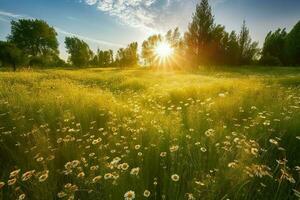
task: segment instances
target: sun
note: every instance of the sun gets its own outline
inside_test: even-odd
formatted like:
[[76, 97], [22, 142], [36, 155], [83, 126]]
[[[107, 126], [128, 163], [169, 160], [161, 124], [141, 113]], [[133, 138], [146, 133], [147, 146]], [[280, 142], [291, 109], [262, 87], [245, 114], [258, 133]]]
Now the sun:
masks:
[[159, 43], [155, 49], [155, 52], [158, 58], [161, 60], [167, 59], [169, 57], [173, 54], [173, 49], [170, 45], [170, 44], [166, 42], [162, 42], [160, 43]]

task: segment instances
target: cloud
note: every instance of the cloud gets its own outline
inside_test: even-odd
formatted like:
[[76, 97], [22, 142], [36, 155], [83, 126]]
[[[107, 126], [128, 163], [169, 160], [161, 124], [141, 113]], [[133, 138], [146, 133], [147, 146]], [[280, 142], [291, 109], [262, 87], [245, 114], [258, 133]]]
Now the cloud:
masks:
[[85, 0], [85, 4], [96, 6], [99, 10], [117, 18], [122, 24], [126, 24], [135, 27], [143, 28], [147, 30], [156, 28], [156, 20], [160, 18], [162, 12], [165, 8], [165, 6], [169, 6], [171, 1], [179, 1], [177, 0]]
[[[84, 40], [97, 44], [99, 44], [114, 47], [122, 47], [125, 45], [110, 42], [93, 38], [92, 38], [74, 33], [66, 31], [66, 30], [56, 27], [54, 27], [57, 32], [64, 35], [77, 37], [83, 40]], [[22, 19], [36, 19], [32, 17], [31, 16], [18, 14], [13, 13], [4, 11], [0, 11], [0, 20], [3, 21], [7, 22], [11, 21], [5, 18]], [[91, 2], [95, 0], [89, 0]], [[3, 17], [3, 18], [1, 17], [2, 15]]]
[[70, 32], [67, 31], [57, 27], [54, 27], [57, 32], [64, 35], [69, 36], [80, 38], [80, 39], [94, 43], [108, 46], [117, 47], [123, 47], [126, 45], [116, 43], [108, 42], [109, 41], [100, 40], [92, 38], [85, 36]]
[[[163, 30], [172, 26], [178, 26], [182, 25], [182, 21], [188, 22], [193, 12], [194, 12], [195, 4], [201, 1], [196, 0], [134, 0], [83, 0], [86, 4], [91, 6], [95, 6], [101, 11], [110, 15], [114, 17], [122, 24], [131, 25], [129, 26], [141, 28], [147, 31], [154, 31]], [[227, 0], [209, 0], [212, 6], [216, 6], [216, 5]], [[177, 19], [178, 23], [175, 23]]]
[[32, 17], [25, 15], [19, 14], [15, 14], [10, 12], [2, 11], [0, 9], [0, 16], [11, 18], [17, 19], [28, 18], [32, 18]]

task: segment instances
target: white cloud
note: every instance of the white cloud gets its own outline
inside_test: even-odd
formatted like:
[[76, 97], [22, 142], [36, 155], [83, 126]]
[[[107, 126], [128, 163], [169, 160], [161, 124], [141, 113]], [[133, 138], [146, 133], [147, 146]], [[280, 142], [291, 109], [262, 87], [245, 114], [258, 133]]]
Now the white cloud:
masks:
[[[114, 47], [122, 47], [125, 45], [110, 42], [93, 38], [92, 38], [74, 33], [70, 32], [67, 31], [57, 27], [54, 27], [57, 32], [64, 35], [77, 37], [83, 40], [89, 41], [89, 42], [97, 44], [109, 46]], [[18, 14], [8, 12], [4, 11], [0, 11], [0, 16], [3, 16], [4, 18], [0, 17], [1, 22], [2, 21], [8, 22], [11, 21], [5, 18], [7, 18], [22, 19], [26, 18], [27, 19], [36, 19], [30, 16]], [[94, 1], [92, 0], [85, 0], [88, 1]]]
[[5, 17], [18, 19], [25, 18], [32, 18], [32, 17], [25, 15], [17, 14], [9, 12], [4, 11], [0, 11], [0, 16], [4, 16]]
[[[152, 29], [156, 27], [155, 20], [159, 17], [164, 5], [169, 3], [170, 0], [163, 0], [163, 3], [159, 0], [85, 0], [85, 4], [97, 6], [99, 10], [117, 18], [121, 23], [129, 25], [134, 27], [138, 27], [146, 29]], [[162, 3], [161, 9], [157, 7], [157, 3]], [[172, 2], [176, 0], [171, 0]]]
[[67, 31], [57, 27], [54, 27], [57, 32], [64, 35], [69, 36], [76, 37], [81, 39], [87, 41], [98, 44], [103, 45], [114, 47], [123, 47], [126, 46], [121, 44], [115, 43], [114, 43], [102, 40], [92, 38], [85, 36], [70, 32]]
[[[147, 31], [157, 32], [159, 30], [163, 30], [167, 29], [173, 26], [181, 26], [183, 21], [187, 24], [194, 11], [196, 2], [197, 4], [201, 0], [84, 0], [85, 3], [92, 6], [96, 6], [99, 10], [110, 15], [111, 16], [116, 17], [121, 24], [126, 24], [135, 27], [141, 28]], [[214, 6], [227, 0], [209, 0], [210, 4]]]

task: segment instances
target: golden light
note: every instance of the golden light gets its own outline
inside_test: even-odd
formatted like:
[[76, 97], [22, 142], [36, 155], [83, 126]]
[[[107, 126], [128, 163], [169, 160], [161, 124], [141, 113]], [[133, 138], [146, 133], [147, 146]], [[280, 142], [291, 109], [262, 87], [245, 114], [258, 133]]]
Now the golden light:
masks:
[[157, 56], [160, 60], [164, 60], [171, 56], [173, 53], [173, 49], [170, 45], [170, 44], [166, 42], [162, 42], [160, 43], [159, 43], [155, 49], [155, 52]]

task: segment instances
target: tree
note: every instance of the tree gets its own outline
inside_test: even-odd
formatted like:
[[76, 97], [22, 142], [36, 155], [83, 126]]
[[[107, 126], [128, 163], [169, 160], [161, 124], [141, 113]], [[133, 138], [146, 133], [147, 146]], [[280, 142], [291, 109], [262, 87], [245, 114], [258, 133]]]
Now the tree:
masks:
[[256, 57], [258, 52], [259, 52], [258, 47], [257, 49], [258, 44], [257, 42], [253, 42], [249, 33], [249, 29], [247, 28], [245, 20], [244, 19], [242, 26], [239, 36], [238, 40], [239, 48], [239, 64], [248, 64], [252, 63], [253, 59]]
[[270, 31], [267, 35], [265, 39], [262, 52], [262, 56], [260, 61], [262, 64], [269, 65], [281, 65], [283, 64], [285, 60], [284, 55], [285, 42], [287, 34], [285, 30], [286, 29], [278, 29], [274, 32]]
[[178, 27], [176, 27], [176, 28], [172, 30], [172, 29], [169, 30], [164, 37], [163, 41], [164, 40], [171, 46], [172, 50], [172, 54], [170, 58], [170, 59], [167, 60], [165, 64], [165, 67], [172, 68], [181, 68], [185, 66], [186, 64], [186, 56], [185, 54], [186, 52], [184, 40], [182, 37]]
[[24, 55], [22, 51], [14, 44], [10, 42], [0, 42], [0, 60], [4, 65], [8, 65], [12, 66], [14, 71], [16, 71], [17, 67], [22, 64], [24, 64], [26, 60]]
[[21, 20], [11, 22], [11, 33], [8, 38], [9, 42], [13, 43], [26, 54], [30, 56], [37, 56], [53, 54], [56, 55], [58, 54], [58, 42], [56, 38], [57, 34], [54, 28], [49, 26], [45, 21], [34, 19], [36, 20], [28, 19], [19, 19]]
[[87, 66], [92, 58], [93, 54], [93, 53], [90, 49], [87, 43], [86, 43], [82, 40], [79, 39], [75, 37], [66, 37], [65, 39], [65, 43], [67, 51], [70, 55], [69, 58], [69, 62], [70, 62], [74, 65], [79, 67], [82, 66]]
[[286, 37], [285, 50], [286, 64], [291, 65], [300, 65], [300, 20], [293, 28], [290, 32]]
[[142, 52], [141, 54], [144, 61], [146, 65], [152, 66], [155, 65], [155, 48], [157, 47], [158, 43], [162, 41], [162, 37], [159, 33], [158, 35], [153, 35], [148, 38], [148, 39], [143, 42], [142, 47]]
[[226, 64], [235, 65], [237, 65], [239, 62], [239, 48], [238, 37], [235, 31], [233, 31], [229, 34], [228, 41], [226, 47]]
[[121, 48], [117, 51], [116, 60], [117, 64], [121, 67], [130, 66], [136, 66], [138, 63], [138, 55], [137, 51], [138, 47], [138, 43], [136, 42], [132, 42], [134, 43], [130, 43], [126, 48]]
[[92, 61], [92, 64], [98, 66], [102, 67], [106, 67], [110, 65], [114, 62], [113, 53], [113, 51], [111, 50], [103, 51], [99, 49], [98, 48], [97, 52]]
[[215, 28], [214, 19], [208, 0], [202, 0], [196, 7], [196, 11], [193, 16], [192, 21], [189, 25], [188, 30], [185, 35], [185, 41], [188, 48], [188, 53], [193, 59], [196, 64], [205, 63], [207, 62], [207, 50], [208, 46], [212, 40], [213, 32]]

